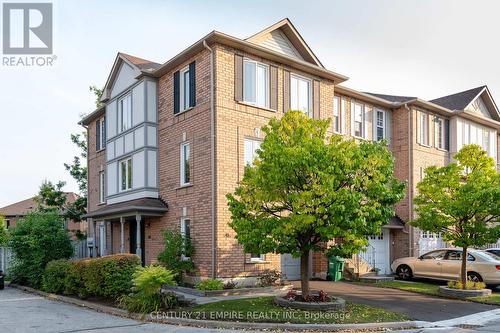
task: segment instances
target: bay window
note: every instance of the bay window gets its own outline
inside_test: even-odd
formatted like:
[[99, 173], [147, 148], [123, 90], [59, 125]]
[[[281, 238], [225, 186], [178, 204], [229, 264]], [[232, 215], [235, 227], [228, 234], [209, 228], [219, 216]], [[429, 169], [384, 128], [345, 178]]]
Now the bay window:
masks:
[[294, 74], [292, 74], [290, 80], [290, 106], [292, 110], [298, 110], [311, 115], [312, 109], [312, 84], [311, 80], [305, 78]]
[[248, 59], [244, 59], [243, 72], [243, 76], [244, 80], [243, 85], [243, 101], [264, 108], [269, 108], [269, 66], [265, 64], [254, 61]]
[[121, 191], [131, 190], [132, 186], [132, 161], [131, 157], [126, 159], [119, 162], [119, 167], [120, 187]]
[[132, 127], [132, 99], [131, 94], [129, 94], [119, 100], [118, 103], [119, 110], [118, 114], [119, 120], [118, 118], [119, 126], [119, 132], [122, 132]]

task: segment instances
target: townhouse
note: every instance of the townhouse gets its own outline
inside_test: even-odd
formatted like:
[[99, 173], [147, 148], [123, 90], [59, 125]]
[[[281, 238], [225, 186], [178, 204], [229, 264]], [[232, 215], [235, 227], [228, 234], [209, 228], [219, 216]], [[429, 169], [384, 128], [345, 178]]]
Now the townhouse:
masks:
[[[422, 233], [407, 224], [414, 216], [412, 201], [415, 194], [415, 185], [421, 179], [424, 168], [430, 165], [444, 165], [450, 161], [452, 154], [468, 143], [480, 143], [498, 162], [497, 149], [499, 142], [500, 114], [486, 86], [430, 101], [412, 97], [394, 96], [360, 92], [340, 85], [349, 78], [325, 68], [289, 20], [285, 19], [246, 39], [241, 39], [216, 31], [211, 32], [171, 59], [161, 64], [118, 52], [104, 89], [101, 107], [85, 117], [80, 123], [88, 129], [88, 201], [89, 243], [93, 256], [124, 252], [137, 253], [145, 264], [153, 263], [163, 247], [162, 229], [178, 230], [192, 240], [195, 250], [192, 258], [196, 266], [195, 278], [251, 278], [266, 269], [279, 269], [291, 280], [299, 277], [299, 261], [289, 255], [245, 253], [235, 239], [235, 233], [228, 225], [230, 218], [225, 195], [232, 192], [242, 178], [245, 165], [252, 163], [263, 136], [261, 129], [272, 117], [279, 117], [289, 109], [300, 110], [317, 119], [331, 119], [331, 132], [362, 140], [387, 140], [395, 158], [397, 177], [408, 182], [407, 197], [397, 205], [396, 214], [383, 229], [382, 234], [369, 236], [370, 245], [362, 258], [385, 273], [390, 273], [389, 264], [394, 258], [411, 255], [440, 245], [438, 235]], [[326, 276], [326, 260], [323, 254], [315, 252], [310, 269], [312, 275], [322, 277]]]

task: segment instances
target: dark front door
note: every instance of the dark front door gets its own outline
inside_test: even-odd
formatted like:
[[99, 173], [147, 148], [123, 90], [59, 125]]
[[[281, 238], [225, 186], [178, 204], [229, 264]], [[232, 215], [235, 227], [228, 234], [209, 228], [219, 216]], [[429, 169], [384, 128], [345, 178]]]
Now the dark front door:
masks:
[[[135, 219], [130, 221], [129, 235], [130, 239], [130, 253], [136, 253], [137, 243], [137, 224], [135, 220]], [[145, 223], [144, 218], [143, 218], [140, 224], [141, 230], [141, 259], [143, 266], [145, 262]]]

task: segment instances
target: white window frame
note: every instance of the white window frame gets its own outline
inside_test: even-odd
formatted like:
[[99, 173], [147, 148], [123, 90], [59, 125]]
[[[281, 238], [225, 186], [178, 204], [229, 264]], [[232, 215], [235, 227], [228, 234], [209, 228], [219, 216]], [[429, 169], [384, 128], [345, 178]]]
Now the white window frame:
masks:
[[[417, 142], [422, 145], [429, 147], [430, 145], [429, 138], [430, 134], [429, 127], [429, 114], [425, 112], [419, 111], [418, 110], [417, 117], [417, 135], [418, 133]], [[423, 124], [425, 126], [422, 128]]]
[[[310, 116], [312, 115], [313, 108], [312, 93], [313, 86], [312, 85], [312, 80], [306, 77], [293, 73], [291, 74], [290, 75], [290, 109], [302, 111]], [[307, 82], [308, 86], [308, 110], [302, 110], [298, 109], [299, 99], [299, 84], [297, 84], [297, 89], [295, 92], [296, 95], [294, 99], [294, 92], [292, 89], [292, 80], [294, 79], [299, 81], [297, 82], [303, 81]], [[292, 106], [295, 103], [297, 107]]]
[[[257, 149], [260, 149], [260, 146], [262, 142], [263, 141], [258, 139], [247, 137], [245, 138], [244, 139], [244, 152], [243, 150], [244, 156], [244, 166], [253, 166], [253, 163], [258, 156], [257, 152], [256, 154]], [[246, 156], [247, 149], [247, 144], [251, 144], [252, 154], [251, 159], [251, 163], [248, 158], [250, 156]]]
[[99, 124], [99, 130], [100, 128], [99, 134], [98, 151], [104, 149], [105, 141], [106, 141], [105, 134], [106, 132], [104, 127], [105, 125], [105, 117], [103, 117], [98, 120]]
[[[130, 191], [133, 187], [133, 162], [131, 157], [129, 157], [119, 161], [118, 165], [119, 167], [119, 179], [120, 183], [119, 186], [120, 192]], [[123, 176], [122, 165], [124, 163], [126, 164], [125, 171], [125, 188], [122, 187], [123, 184], [122, 179]], [[128, 164], [130, 163], [130, 173], [129, 171]]]
[[[365, 139], [365, 130], [366, 132], [365, 123], [365, 105], [362, 103], [357, 101], [351, 100], [352, 106], [352, 111], [351, 115], [353, 120], [352, 123], [353, 126], [352, 133], [355, 138]], [[360, 135], [356, 135], [356, 128], [355, 126], [358, 121], [357, 121], [355, 116], [356, 114], [356, 105], [362, 106], [361, 107], [361, 123], [360, 121], [361, 127], [361, 131]]]
[[[191, 232], [191, 219], [188, 217], [182, 217], [180, 223], [180, 232], [183, 237], [184, 238], [188, 238], [191, 242], [192, 237]], [[183, 253], [181, 256], [181, 260], [189, 260], [190, 258], [191, 257], [185, 256]], [[189, 235], [186, 235], [186, 225], [189, 224]]]
[[[243, 102], [253, 105], [257, 107], [265, 108], [269, 109], [270, 105], [270, 93], [269, 89], [270, 85], [270, 72], [269, 65], [253, 60], [244, 57], [243, 64]], [[246, 77], [247, 75], [245, 70], [246, 68], [245, 64], [249, 63], [255, 65], [254, 70], [255, 68], [254, 76], [255, 74], [255, 86], [253, 87], [255, 95], [255, 101], [250, 101], [246, 93]], [[259, 93], [262, 83], [258, 79], [258, 67], [265, 69], [265, 76], [264, 87], [265, 97], [264, 95], [265, 102], [263, 105], [259, 103], [260, 97]]]
[[[186, 186], [191, 184], [191, 175], [190, 160], [191, 150], [190, 143], [188, 142], [183, 142], [180, 147], [180, 185], [182, 186]], [[189, 169], [189, 178], [186, 182], [186, 173], [185, 175], [186, 167], [186, 162], [187, 162]], [[186, 149], [185, 151], [186, 146], [188, 150], [187, 153], [187, 160], [186, 157]]]
[[254, 262], [253, 263], [257, 262], [261, 262], [265, 261], [265, 254], [250, 253], [250, 262]]
[[[179, 73], [180, 78], [179, 83], [180, 87], [179, 104], [179, 112], [187, 111], [190, 107], [190, 74], [189, 65], [180, 70], [180, 75]], [[187, 76], [187, 86], [186, 83], [186, 74]]]
[[[118, 122], [119, 126], [118, 130], [119, 133], [123, 132], [131, 128], [132, 126], [132, 94], [129, 92], [118, 100]], [[124, 116], [127, 116], [124, 118], [123, 102], [124, 100], [128, 100], [129, 106], [127, 112], [130, 112]], [[126, 122], [124, 124], [124, 120], [125, 118]]]
[[[445, 143], [446, 145], [446, 140], [445, 119], [437, 116], [435, 116], [435, 120], [434, 124], [435, 130], [434, 136], [435, 134], [435, 147], [438, 149], [442, 150], [446, 150]], [[441, 132], [441, 138], [439, 137]]]
[[[375, 126], [374, 141], [379, 141], [383, 140], [387, 138], [386, 121], [387, 123], [387, 114], [385, 110], [377, 108], [373, 108], [373, 112], [375, 112]], [[378, 119], [379, 111], [382, 115], [382, 125], [380, 126], [378, 122], [379, 118]], [[378, 137], [378, 130], [382, 128], [382, 137], [380, 140]]]
[[334, 96], [333, 101], [333, 120], [332, 118], [333, 124], [333, 129], [334, 133], [341, 134], [342, 134], [343, 131], [342, 126], [342, 121], [341, 102], [341, 98], [338, 96]]
[[99, 174], [99, 203], [101, 204], [105, 203], [105, 172], [103, 171], [102, 170]]

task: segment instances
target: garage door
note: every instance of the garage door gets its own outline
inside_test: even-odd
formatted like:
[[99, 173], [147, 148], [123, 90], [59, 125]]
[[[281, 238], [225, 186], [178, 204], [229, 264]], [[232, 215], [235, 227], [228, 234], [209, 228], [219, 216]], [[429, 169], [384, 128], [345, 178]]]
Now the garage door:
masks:
[[373, 235], [369, 236], [369, 243], [373, 252], [374, 262], [374, 266], [379, 269], [380, 274], [391, 274], [390, 265], [390, 239], [390, 233], [388, 229], [382, 229], [382, 233], [378, 235]]
[[421, 234], [419, 241], [419, 255], [421, 255], [433, 250], [434, 250], [447, 247], [447, 243], [442, 239], [441, 235], [437, 233], [433, 233], [426, 231], [422, 231]]
[[281, 261], [282, 273], [286, 275], [285, 276], [287, 280], [300, 280], [300, 258], [295, 258], [291, 256], [293, 255], [287, 254], [283, 254], [281, 257]]

